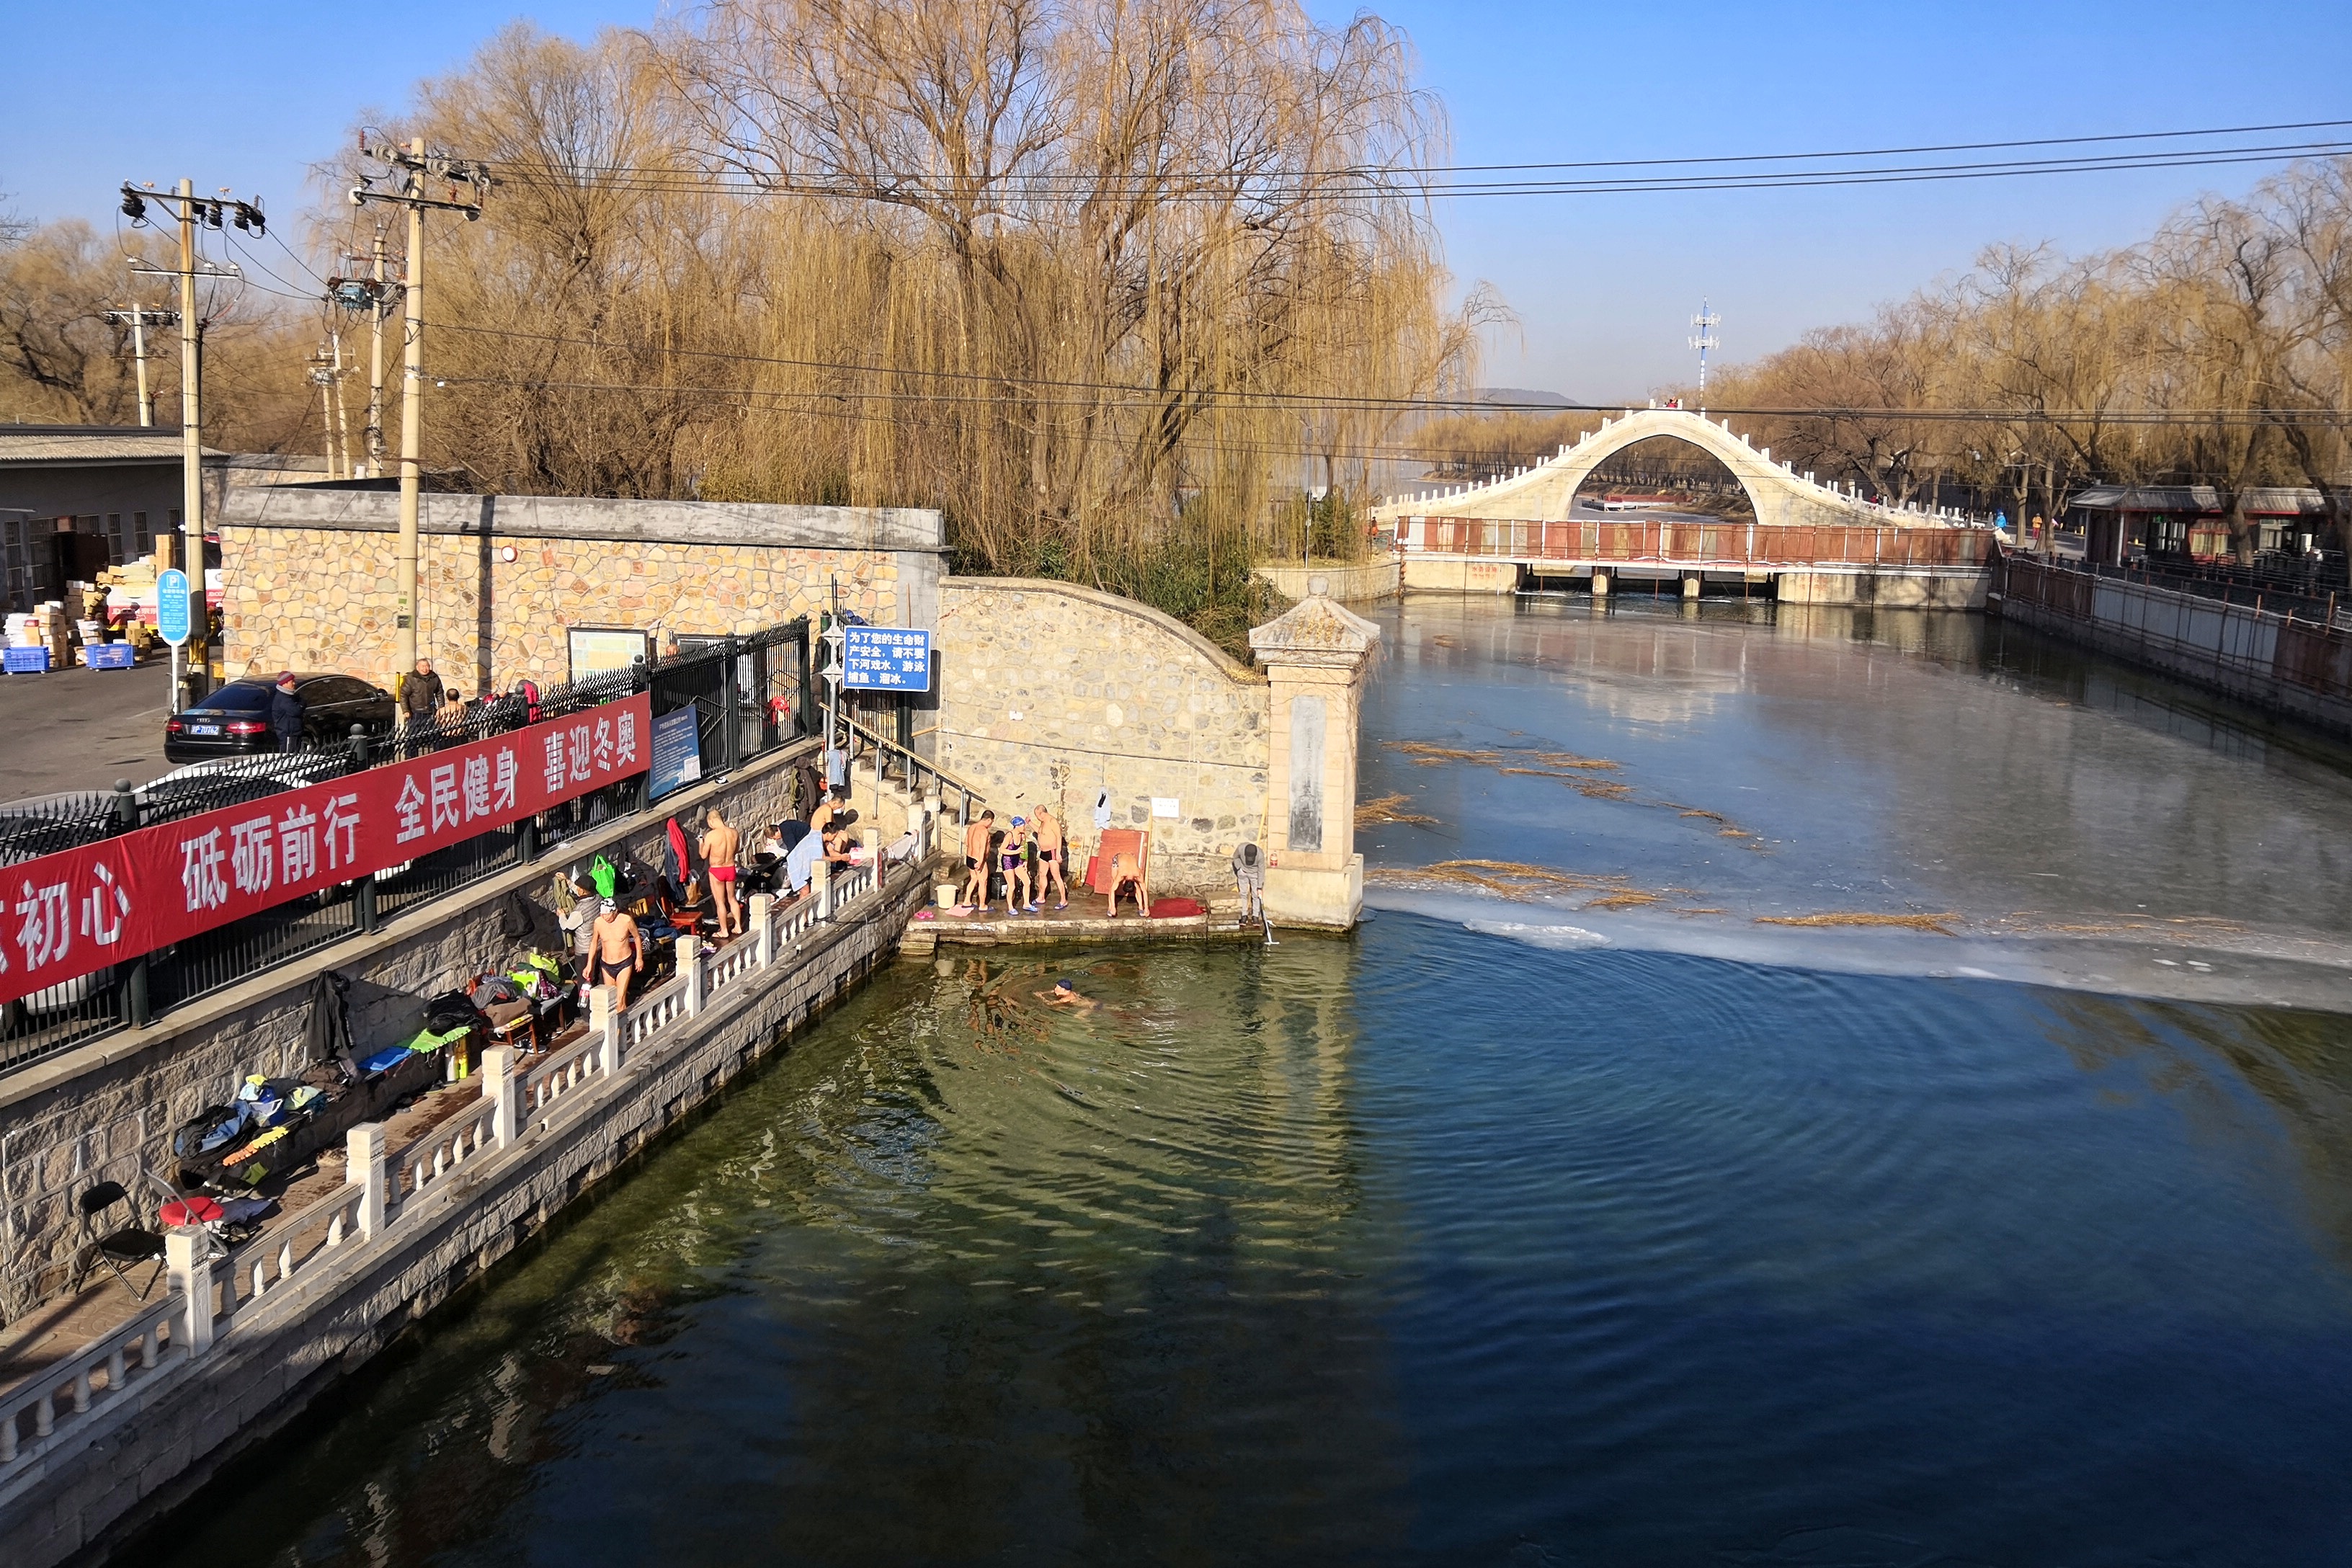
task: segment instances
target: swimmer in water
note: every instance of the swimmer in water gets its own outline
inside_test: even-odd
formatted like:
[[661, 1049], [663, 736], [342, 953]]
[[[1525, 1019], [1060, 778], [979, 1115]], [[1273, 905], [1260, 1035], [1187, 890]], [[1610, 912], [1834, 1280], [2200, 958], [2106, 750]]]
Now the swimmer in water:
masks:
[[1099, 1005], [1097, 1002], [1078, 993], [1067, 978], [1057, 979], [1052, 990], [1034, 993], [1035, 997], [1050, 1006], [1071, 1009], [1083, 1013], [1092, 1012]]

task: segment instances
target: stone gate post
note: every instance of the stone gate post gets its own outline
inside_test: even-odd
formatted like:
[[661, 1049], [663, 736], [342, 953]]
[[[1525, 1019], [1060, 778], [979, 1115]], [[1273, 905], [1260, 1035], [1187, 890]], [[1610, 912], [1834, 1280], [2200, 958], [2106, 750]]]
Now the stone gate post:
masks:
[[1362, 905], [1362, 862], [1353, 845], [1360, 705], [1365, 674], [1380, 637], [1379, 626], [1328, 599], [1322, 576], [1309, 578], [1308, 596], [1276, 619], [1250, 632], [1248, 638], [1271, 688], [1267, 799], [1261, 844], [1269, 858], [1265, 893], [1268, 913], [1276, 923], [1347, 928], [1354, 925]]

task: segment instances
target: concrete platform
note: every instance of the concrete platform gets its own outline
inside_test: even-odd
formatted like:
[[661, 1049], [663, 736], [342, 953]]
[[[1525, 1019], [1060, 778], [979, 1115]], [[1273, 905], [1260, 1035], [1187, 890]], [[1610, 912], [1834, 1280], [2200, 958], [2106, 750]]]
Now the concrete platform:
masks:
[[1048, 907], [1034, 916], [1009, 916], [999, 910], [986, 916], [955, 917], [933, 907], [929, 912], [934, 918], [911, 921], [901, 944], [903, 952], [922, 952], [940, 948], [1078, 943], [1263, 941], [1258, 925], [1238, 926], [1238, 900], [1209, 900], [1207, 915], [1146, 919], [1131, 912], [1132, 904], [1122, 902], [1120, 916], [1105, 918], [1101, 897], [1093, 896], [1059, 911]]

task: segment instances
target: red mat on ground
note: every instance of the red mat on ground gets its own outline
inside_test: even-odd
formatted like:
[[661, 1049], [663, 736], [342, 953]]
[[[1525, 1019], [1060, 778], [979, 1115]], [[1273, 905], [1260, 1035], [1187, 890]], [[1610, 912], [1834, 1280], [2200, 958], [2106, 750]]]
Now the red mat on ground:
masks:
[[1150, 919], [1198, 917], [1206, 913], [1205, 906], [1198, 900], [1188, 898], [1160, 896], [1152, 900]]

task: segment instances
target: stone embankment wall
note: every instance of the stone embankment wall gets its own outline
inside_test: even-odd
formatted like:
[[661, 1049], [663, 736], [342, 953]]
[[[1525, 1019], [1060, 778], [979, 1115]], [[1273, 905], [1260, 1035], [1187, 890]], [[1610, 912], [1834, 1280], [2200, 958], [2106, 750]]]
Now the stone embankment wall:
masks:
[[[499, 934], [499, 904], [516, 889], [541, 901], [556, 870], [623, 844], [646, 865], [659, 865], [663, 821], [673, 813], [690, 823], [713, 804], [738, 824], [773, 821], [788, 814], [791, 763], [816, 749], [813, 742], [753, 763], [728, 779], [665, 798], [656, 813], [624, 825], [587, 829], [568, 843], [547, 847], [538, 863], [485, 880], [390, 921], [374, 934], [352, 937], [166, 1015], [143, 1030], [125, 1029], [0, 1079], [0, 1232], [7, 1251], [0, 1279], [0, 1321], [11, 1321], [61, 1288], [78, 1239], [72, 1203], [89, 1186], [110, 1179], [138, 1190], [142, 1169], [169, 1177], [171, 1132], [205, 1107], [227, 1103], [248, 1073], [294, 1077], [306, 1066], [307, 990], [315, 974], [332, 968], [351, 980], [351, 1027], [356, 1046], [382, 1047], [421, 1002], [461, 985], [489, 964], [515, 957], [525, 944]], [[560, 940], [551, 917], [544, 921], [543, 946]]]
[[[1078, 848], [1073, 873], [1083, 874], [1086, 850], [1097, 837], [1093, 811], [1099, 790], [1109, 791], [1113, 826], [1151, 831], [1155, 891], [1228, 887], [1232, 851], [1262, 834], [1267, 789], [1269, 687], [1265, 679], [1171, 617], [1123, 598], [1072, 584], [1037, 580], [947, 578], [940, 584], [939, 637], [942, 689], [936, 719], [939, 762], [979, 788], [1002, 824], [1042, 799], [1063, 816]], [[1174, 803], [1174, 816], [1156, 815], [1155, 801]]]
[[527, 1120], [514, 1146], [481, 1152], [403, 1205], [384, 1245], [353, 1246], [238, 1310], [254, 1320], [194, 1362], [166, 1361], [159, 1381], [99, 1410], [73, 1445], [37, 1461], [40, 1473], [0, 1481], [0, 1562], [42, 1568], [61, 1563], [131, 1561], [127, 1548], [153, 1546], [137, 1532], [194, 1496], [229, 1462], [266, 1440], [461, 1287], [547, 1228], [575, 1196], [613, 1174], [744, 1069], [807, 1027], [894, 951], [909, 917], [928, 898], [930, 868], [903, 867], [856, 911], [821, 927], [776, 966], [727, 990], [614, 1077], [599, 1077]]
[[[701, 636], [757, 630], [829, 605], [837, 584], [842, 605], [879, 625], [928, 626], [935, 615], [944, 540], [942, 516], [933, 510], [742, 505], [588, 499], [429, 495], [421, 499], [419, 647], [451, 682], [470, 694], [528, 677], [546, 686], [569, 679], [567, 626], [600, 626]], [[388, 685], [393, 673], [398, 496], [387, 492], [256, 487], [231, 492], [221, 521], [226, 668], [340, 670]]]
[[1995, 568], [1990, 610], [2000, 617], [2087, 646], [2131, 663], [2216, 692], [2271, 714], [2291, 717], [2341, 737], [2352, 737], [2352, 636], [2291, 616], [2281, 616], [2254, 604], [2222, 602], [2141, 582], [2051, 566], [2025, 556], [2004, 552]]

